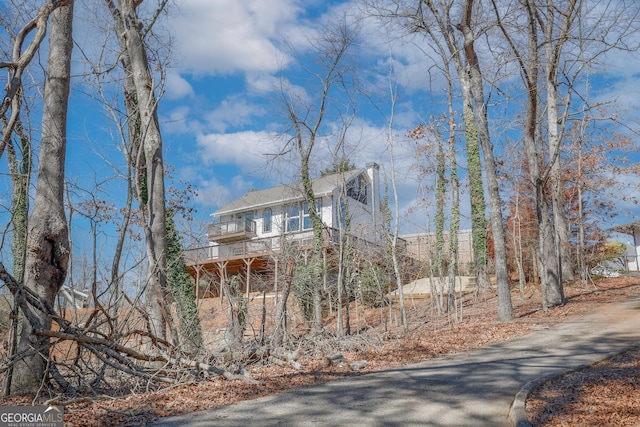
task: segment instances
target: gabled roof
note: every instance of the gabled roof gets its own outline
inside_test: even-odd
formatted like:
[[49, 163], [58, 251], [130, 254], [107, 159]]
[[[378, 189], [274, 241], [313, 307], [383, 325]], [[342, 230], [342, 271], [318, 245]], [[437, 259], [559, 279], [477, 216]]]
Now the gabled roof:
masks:
[[[240, 198], [222, 207], [211, 215], [217, 217], [259, 208], [283, 204], [304, 199], [303, 194], [302, 182], [299, 182], [266, 189], [250, 191]], [[319, 197], [331, 194], [335, 188], [339, 187], [343, 181], [347, 182], [359, 174], [366, 173], [366, 169], [356, 169], [346, 172], [323, 176], [312, 180], [312, 186], [315, 197]]]

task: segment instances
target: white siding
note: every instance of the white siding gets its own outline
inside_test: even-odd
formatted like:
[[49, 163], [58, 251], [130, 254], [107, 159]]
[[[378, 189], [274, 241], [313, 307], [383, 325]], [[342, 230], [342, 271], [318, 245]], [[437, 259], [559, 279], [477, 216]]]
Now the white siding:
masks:
[[640, 271], [640, 230], [635, 230], [633, 237], [633, 241], [632, 248], [635, 243], [635, 249], [634, 253], [628, 254], [627, 257], [627, 265], [629, 271]]
[[[350, 233], [358, 237], [373, 241], [377, 241], [381, 238], [382, 218], [380, 207], [379, 180], [379, 167], [373, 162], [355, 176], [351, 175], [349, 182], [355, 190], [366, 187], [366, 201], [361, 198], [362, 193], [351, 193], [353, 197], [348, 197], [348, 208], [351, 216]], [[251, 212], [255, 227], [256, 239], [273, 238], [283, 235], [285, 220], [286, 207], [291, 203], [278, 202], [274, 200], [273, 204], [263, 205], [252, 210], [219, 216], [219, 222], [226, 222], [245, 216], [245, 212]], [[339, 229], [338, 212], [340, 208], [340, 193], [342, 185], [336, 185], [331, 194], [325, 194], [320, 197], [321, 204], [320, 215], [324, 226], [335, 229]], [[271, 231], [264, 232], [263, 213], [266, 208], [271, 209]], [[300, 230], [301, 233], [306, 233], [310, 230]], [[303, 224], [303, 218], [301, 214], [300, 224]], [[302, 206], [302, 201], [298, 198], [299, 202]]]

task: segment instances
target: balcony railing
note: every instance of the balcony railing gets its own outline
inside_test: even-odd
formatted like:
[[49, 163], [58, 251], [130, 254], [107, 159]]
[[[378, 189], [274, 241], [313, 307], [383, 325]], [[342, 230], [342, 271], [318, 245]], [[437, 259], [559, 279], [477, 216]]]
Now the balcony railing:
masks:
[[244, 218], [210, 224], [208, 228], [208, 237], [210, 241], [219, 242], [227, 242], [250, 239], [256, 236], [256, 224], [254, 221]]
[[[188, 265], [206, 264], [212, 262], [216, 262], [247, 257], [260, 256], [280, 252], [283, 244], [283, 239], [287, 244], [296, 246], [300, 248], [311, 249], [313, 242], [313, 231], [307, 231], [280, 236], [246, 240], [241, 240], [221, 242], [218, 240], [219, 244], [193, 249], [185, 250], [185, 260]], [[352, 237], [351, 244], [352, 248], [367, 253], [380, 252], [384, 250], [384, 245], [380, 242], [376, 244], [363, 239]], [[323, 247], [335, 247], [339, 245], [340, 237], [339, 230], [331, 228], [324, 229]], [[406, 240], [398, 238], [398, 249], [402, 252], [406, 251]]]

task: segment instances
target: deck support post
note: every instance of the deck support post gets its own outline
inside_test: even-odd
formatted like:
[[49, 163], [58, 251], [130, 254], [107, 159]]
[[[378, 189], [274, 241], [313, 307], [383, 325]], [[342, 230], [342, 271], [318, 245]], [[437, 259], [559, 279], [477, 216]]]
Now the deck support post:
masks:
[[200, 282], [200, 267], [197, 263], [195, 267], [196, 275], [196, 280], [195, 278], [196, 284], [195, 282], [196, 288], [196, 308], [199, 309], [200, 290], [199, 286]]
[[247, 268], [246, 271], [246, 296], [247, 300], [249, 300], [250, 294], [250, 281], [251, 269], [251, 265], [255, 259], [256, 258], [250, 258], [246, 259], [243, 259], [244, 262]]
[[226, 281], [226, 267], [228, 263], [228, 261], [223, 261], [225, 262], [218, 262], [216, 263], [218, 270], [220, 280], [219, 283], [219, 288], [220, 304], [222, 307], [223, 301], [223, 283], [225, 279]]

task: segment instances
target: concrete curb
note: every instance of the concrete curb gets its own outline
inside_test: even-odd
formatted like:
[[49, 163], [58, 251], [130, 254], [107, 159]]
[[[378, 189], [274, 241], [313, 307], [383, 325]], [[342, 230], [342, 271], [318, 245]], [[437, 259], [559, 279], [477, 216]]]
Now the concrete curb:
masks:
[[536, 378], [530, 381], [523, 386], [516, 395], [509, 410], [508, 417], [510, 427], [533, 427], [526, 413], [526, 401], [529, 395], [537, 386], [542, 384], [557, 377], [587, 368], [595, 364], [619, 354], [621, 354], [638, 347], [638, 345], [631, 345], [621, 350], [616, 351], [608, 354], [598, 361], [590, 364], [583, 364], [571, 369], [561, 370]]
[[556, 372], [542, 376], [530, 381], [523, 386], [516, 395], [512, 404], [509, 410], [508, 417], [510, 427], [532, 427], [532, 426], [526, 412], [526, 401], [530, 393], [539, 385], [549, 380], [589, 365], [581, 365], [580, 367], [569, 370]]

